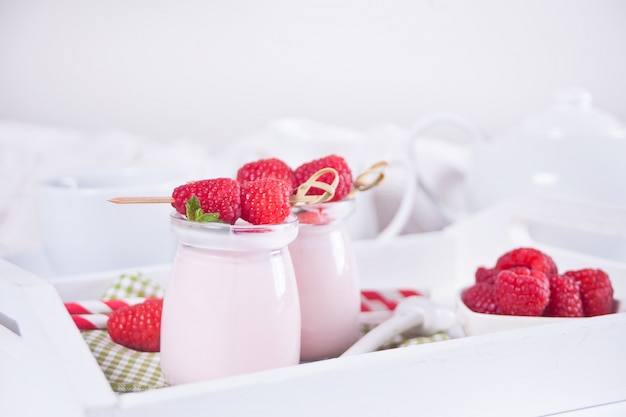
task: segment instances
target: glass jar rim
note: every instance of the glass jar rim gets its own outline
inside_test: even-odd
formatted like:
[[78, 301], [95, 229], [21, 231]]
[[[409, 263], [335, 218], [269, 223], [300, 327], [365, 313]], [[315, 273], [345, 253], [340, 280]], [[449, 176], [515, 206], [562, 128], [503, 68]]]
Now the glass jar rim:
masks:
[[[300, 219], [300, 226], [313, 226], [329, 224], [345, 220], [355, 212], [356, 208], [356, 198], [352, 197], [348, 197], [338, 201], [334, 201], [315, 204], [304, 204], [295, 206], [292, 211]], [[316, 219], [310, 220], [305, 218], [308, 212], [316, 216]]]
[[178, 212], [173, 212], [170, 216], [170, 225], [172, 231], [180, 243], [191, 246], [203, 248], [212, 248], [237, 251], [241, 250], [278, 249], [285, 247], [297, 237], [298, 225], [298, 218], [291, 213], [284, 222], [279, 224], [257, 225], [239, 223], [232, 225], [226, 223], [212, 222], [207, 223], [190, 221]]

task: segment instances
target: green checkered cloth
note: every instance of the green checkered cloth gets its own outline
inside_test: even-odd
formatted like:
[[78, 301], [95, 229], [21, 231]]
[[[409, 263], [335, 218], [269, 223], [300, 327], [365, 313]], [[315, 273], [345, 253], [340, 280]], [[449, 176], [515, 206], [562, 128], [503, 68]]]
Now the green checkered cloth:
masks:
[[112, 341], [106, 330], [91, 330], [83, 332], [83, 337], [87, 343], [114, 391], [119, 393], [143, 391], [167, 386], [161, 371], [159, 353], [147, 352], [142, 352], [127, 348]]
[[122, 274], [117, 279], [105, 292], [101, 299], [121, 299], [133, 297], [163, 297], [164, 291], [162, 287], [147, 277], [144, 277], [142, 273], [138, 272], [136, 275], [126, 274]]
[[[141, 352], [119, 345], [111, 340], [107, 330], [90, 330], [82, 332], [84, 338], [114, 391], [120, 393], [134, 392], [167, 387], [160, 366], [160, 353]], [[134, 275], [122, 274], [105, 293], [102, 298], [107, 299], [138, 297], [163, 297], [163, 288], [140, 273]], [[445, 333], [439, 333], [429, 337], [419, 337], [407, 339], [399, 335], [383, 346], [379, 350], [388, 349], [448, 340], [449, 336]], [[365, 334], [375, 326], [363, 324], [361, 330], [362, 334]]]
[[[134, 392], [165, 387], [167, 386], [160, 368], [160, 353], [142, 352], [127, 348], [112, 341], [107, 330], [90, 330], [82, 332], [83, 338], [87, 343], [113, 390], [119, 393]], [[125, 274], [118, 277], [113, 284], [103, 295], [101, 299], [115, 299], [135, 297], [163, 297], [163, 288], [139, 272], [135, 275]]]

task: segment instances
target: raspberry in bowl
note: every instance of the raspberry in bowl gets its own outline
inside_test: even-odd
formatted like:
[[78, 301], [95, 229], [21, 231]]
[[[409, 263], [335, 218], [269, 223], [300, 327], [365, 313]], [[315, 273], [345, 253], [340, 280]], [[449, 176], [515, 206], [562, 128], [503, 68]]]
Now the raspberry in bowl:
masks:
[[477, 267], [473, 285], [465, 288], [459, 293], [456, 313], [466, 335], [475, 335], [571, 320], [582, 320], [601, 315], [620, 312], [622, 305], [613, 296], [613, 288], [609, 277], [604, 270], [596, 268], [585, 268], [560, 272], [552, 258], [545, 253], [534, 248], [525, 247], [514, 249], [500, 256], [493, 267]]

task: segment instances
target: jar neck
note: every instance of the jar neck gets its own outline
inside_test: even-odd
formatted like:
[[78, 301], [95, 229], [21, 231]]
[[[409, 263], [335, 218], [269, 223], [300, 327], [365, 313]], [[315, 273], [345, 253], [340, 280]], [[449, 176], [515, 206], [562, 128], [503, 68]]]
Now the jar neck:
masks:
[[317, 204], [312, 204], [298, 205], [293, 210], [297, 217], [300, 223], [300, 228], [307, 226], [323, 226], [338, 223], [342, 223], [352, 215], [356, 209], [356, 201], [353, 197], [342, 201]]
[[186, 259], [190, 257], [195, 258], [201, 258], [205, 260], [216, 259], [222, 260], [231, 259], [237, 262], [249, 262], [262, 261], [270, 258], [283, 256], [287, 248], [269, 249], [232, 250], [228, 248], [212, 248], [200, 247], [179, 243], [176, 257]]
[[300, 224], [299, 229], [299, 234], [326, 233], [331, 233], [337, 231], [346, 229], [345, 222], [342, 220], [338, 220], [333, 222], [324, 224]]
[[269, 251], [284, 248], [296, 238], [298, 231], [298, 222], [296, 217], [292, 216], [285, 222], [280, 224], [259, 226], [251, 225], [231, 225], [220, 223], [201, 223], [189, 221], [177, 214], [173, 214], [171, 218], [171, 230], [181, 245], [209, 250], [236, 251]]

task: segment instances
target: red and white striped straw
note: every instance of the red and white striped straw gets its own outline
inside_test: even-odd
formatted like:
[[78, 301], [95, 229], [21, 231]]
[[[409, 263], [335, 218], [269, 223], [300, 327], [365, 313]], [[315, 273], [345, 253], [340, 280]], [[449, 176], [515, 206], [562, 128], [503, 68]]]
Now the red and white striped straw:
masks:
[[110, 315], [106, 314], [75, 314], [70, 316], [78, 328], [78, 329], [83, 330], [92, 330], [107, 329], [107, 321]]
[[109, 314], [118, 309], [140, 303], [146, 300], [142, 297], [134, 297], [132, 298], [101, 300], [90, 300], [71, 302], [66, 302], [65, 307], [71, 315], [103, 314]]
[[404, 288], [394, 289], [384, 289], [361, 290], [361, 312], [378, 311], [393, 311], [399, 302], [404, 298], [416, 295], [427, 295], [427, 291], [422, 291], [415, 289]]

